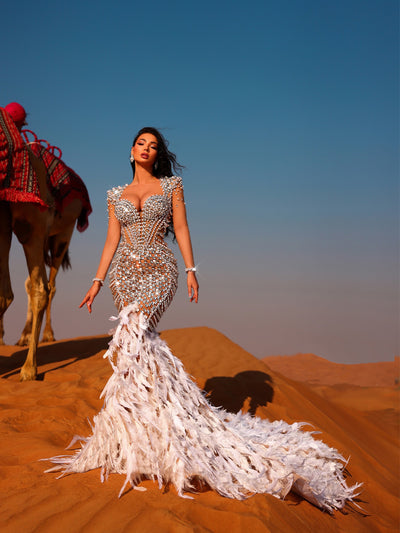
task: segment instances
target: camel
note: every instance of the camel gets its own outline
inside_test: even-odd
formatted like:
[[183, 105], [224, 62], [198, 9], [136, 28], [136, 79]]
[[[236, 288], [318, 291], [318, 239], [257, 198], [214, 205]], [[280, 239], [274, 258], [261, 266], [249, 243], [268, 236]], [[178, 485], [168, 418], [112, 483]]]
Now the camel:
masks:
[[[61, 212], [56, 209], [56, 204], [48, 185], [48, 173], [44, 162], [33, 153], [29, 146], [25, 145], [29, 155], [29, 161], [35, 172], [42, 202], [48, 206], [45, 210], [38, 203], [22, 201], [0, 201], [0, 344], [3, 344], [4, 329], [3, 324], [3, 316], [13, 299], [9, 268], [9, 254], [13, 232], [24, 249], [29, 275], [25, 285], [28, 293], [28, 312], [25, 326], [17, 345], [29, 345], [26, 360], [20, 371], [20, 381], [27, 381], [37, 379], [37, 365], [36, 358], [39, 336], [45, 311], [46, 319], [43, 335], [43, 342], [54, 341], [54, 335], [51, 324], [51, 306], [56, 290], [55, 280], [60, 266], [69, 264], [68, 249], [75, 224], [81, 215], [84, 207], [83, 200], [75, 198], [65, 205]], [[50, 268], [49, 278], [46, 271], [46, 258]]]

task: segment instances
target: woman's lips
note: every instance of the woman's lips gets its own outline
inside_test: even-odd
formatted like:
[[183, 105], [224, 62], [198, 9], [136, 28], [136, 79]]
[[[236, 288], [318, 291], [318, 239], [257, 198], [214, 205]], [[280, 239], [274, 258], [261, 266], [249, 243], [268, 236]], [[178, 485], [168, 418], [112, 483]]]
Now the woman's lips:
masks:
[[148, 159], [149, 155], [145, 153], [142, 153], [141, 156], [143, 158]]

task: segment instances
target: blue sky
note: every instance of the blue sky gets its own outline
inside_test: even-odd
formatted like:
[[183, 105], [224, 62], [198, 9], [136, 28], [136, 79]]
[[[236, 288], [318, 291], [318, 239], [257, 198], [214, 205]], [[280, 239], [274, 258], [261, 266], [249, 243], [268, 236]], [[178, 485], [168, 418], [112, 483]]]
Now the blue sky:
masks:
[[[196, 307], [186, 302], [183, 274], [177, 297], [160, 324], [160, 329], [204, 325], [216, 328], [257, 356], [311, 352], [337, 362], [362, 362], [392, 359], [398, 352], [398, 3], [392, 0], [323, 2], [310, 0], [235, 2], [78, 2], [74, 0], [67, 3], [22, 2], [1, 7], [6, 26], [0, 37], [7, 53], [2, 61], [0, 106], [17, 100], [29, 111], [29, 128], [63, 149], [64, 160], [82, 176], [89, 190], [94, 210], [87, 233], [73, 235], [71, 250], [73, 270], [60, 274], [54, 310], [55, 333], [58, 338], [103, 333], [110, 326], [106, 318], [115, 311], [107, 289], [98, 300], [95, 313], [91, 317], [76, 309], [96, 270], [106, 229], [105, 190], [130, 181], [129, 150], [135, 132], [146, 124], [159, 127], [186, 168], [183, 175], [195, 256], [200, 266], [201, 301]], [[14, 342], [23, 326], [21, 315], [25, 305], [22, 284], [26, 271], [22, 252], [15, 240], [11, 260], [15, 300], [5, 319], [7, 342]]]

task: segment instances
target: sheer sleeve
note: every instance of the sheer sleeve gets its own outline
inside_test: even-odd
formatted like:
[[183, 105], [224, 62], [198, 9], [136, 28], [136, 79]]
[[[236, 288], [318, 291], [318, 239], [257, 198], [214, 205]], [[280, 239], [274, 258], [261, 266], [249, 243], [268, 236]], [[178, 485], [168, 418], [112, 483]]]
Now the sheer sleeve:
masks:
[[184, 197], [184, 192], [183, 185], [181, 177], [176, 177], [173, 185], [172, 196], [172, 214], [174, 225], [178, 223], [178, 224], [184, 220], [186, 221], [186, 213]]
[[121, 187], [115, 187], [107, 191], [107, 201], [108, 217], [109, 219], [115, 216], [115, 204], [117, 201], [121, 193]]
[[109, 190], [107, 193], [107, 204], [108, 218], [109, 218], [114, 215], [114, 205], [111, 198], [111, 197], [109, 193], [111, 192]]

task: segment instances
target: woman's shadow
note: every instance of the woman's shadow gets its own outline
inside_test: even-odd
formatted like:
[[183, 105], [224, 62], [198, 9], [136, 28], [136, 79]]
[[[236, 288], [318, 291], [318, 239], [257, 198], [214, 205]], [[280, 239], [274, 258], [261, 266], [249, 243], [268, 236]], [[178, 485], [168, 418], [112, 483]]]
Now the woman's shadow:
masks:
[[242, 409], [247, 398], [249, 398], [250, 402], [248, 412], [254, 416], [258, 407], [267, 405], [272, 402], [273, 396], [272, 377], [266, 373], [259, 371], [244, 371], [237, 374], [233, 377], [228, 377], [218, 376], [210, 378], [206, 381], [204, 388], [208, 401], [215, 406], [222, 407], [229, 412], [236, 413]]

